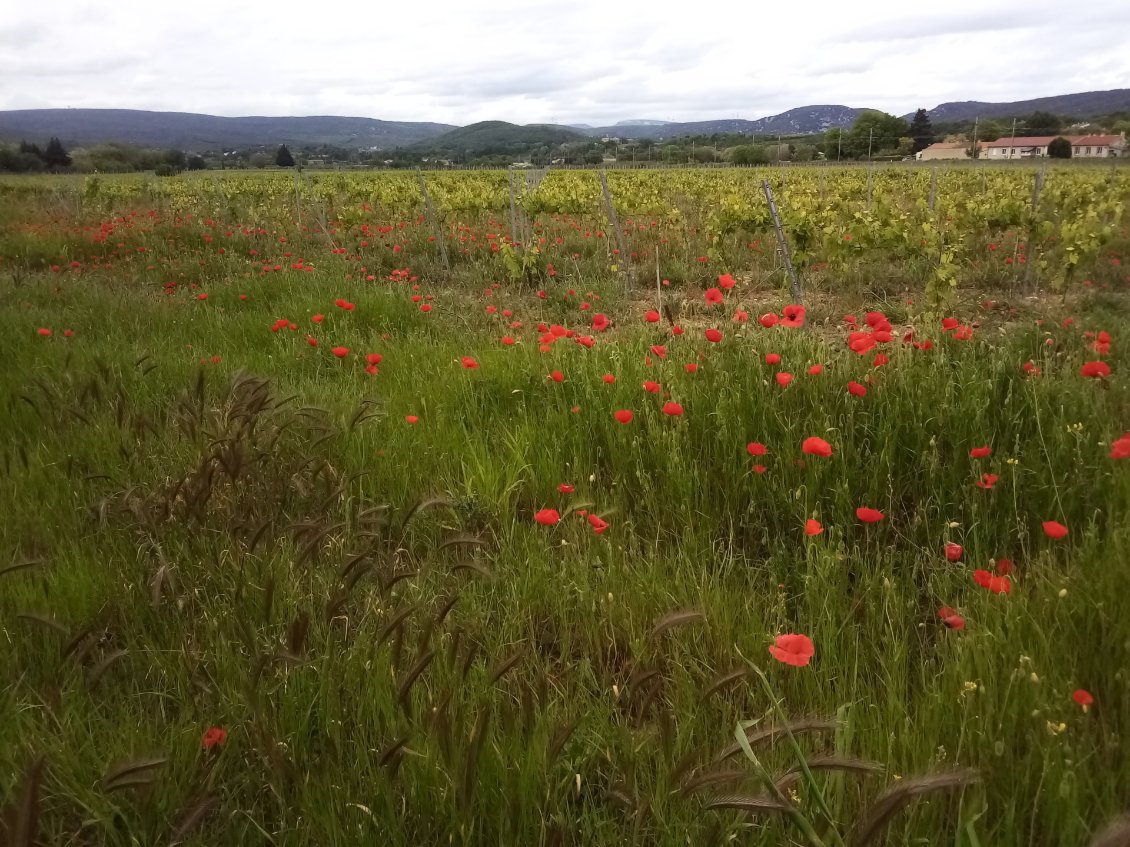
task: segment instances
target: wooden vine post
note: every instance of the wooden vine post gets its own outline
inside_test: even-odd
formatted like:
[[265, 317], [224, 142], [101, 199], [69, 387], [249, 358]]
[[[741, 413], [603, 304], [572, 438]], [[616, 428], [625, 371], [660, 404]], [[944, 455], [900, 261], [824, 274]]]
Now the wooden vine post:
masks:
[[783, 262], [790, 280], [790, 290], [792, 302], [798, 305], [802, 303], [802, 294], [799, 280], [792, 262], [791, 255], [772, 190], [767, 179], [763, 179], [762, 184], [775, 230], [778, 246], [782, 254]]

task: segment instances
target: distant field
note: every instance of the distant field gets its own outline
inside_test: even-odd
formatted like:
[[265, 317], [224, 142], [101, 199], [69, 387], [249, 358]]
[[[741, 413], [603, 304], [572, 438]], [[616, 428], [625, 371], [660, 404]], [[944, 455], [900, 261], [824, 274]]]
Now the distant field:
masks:
[[[0, 179], [0, 844], [404, 844], [1087, 845], [1130, 805], [1130, 613], [1130, 392], [1123, 353], [1130, 326], [1130, 170], [1049, 168], [1036, 197], [1034, 168], [939, 169], [895, 167], [608, 172], [619, 229], [609, 219], [596, 172], [523, 174], [512, 199], [506, 172], [425, 173], [431, 215], [414, 172]], [[793, 304], [760, 180], [770, 179], [799, 277], [804, 309]]]

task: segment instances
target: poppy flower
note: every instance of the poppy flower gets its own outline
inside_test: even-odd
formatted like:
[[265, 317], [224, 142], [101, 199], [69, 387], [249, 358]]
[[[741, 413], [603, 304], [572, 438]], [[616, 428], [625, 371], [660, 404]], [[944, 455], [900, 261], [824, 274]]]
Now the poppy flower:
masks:
[[778, 365], [781, 361], [781, 356], [776, 353], [768, 353], [765, 357], [766, 364], [771, 365]]
[[767, 452], [767, 448], [764, 444], [757, 442], [749, 442], [746, 447], [748, 454], [755, 457], [764, 456]]
[[969, 455], [973, 458], [984, 458], [990, 456], [992, 452], [991, 448], [987, 445], [983, 446], [977, 447], [971, 450]]
[[1081, 369], [1081, 376], [1088, 378], [1104, 378], [1109, 376], [1111, 372], [1109, 365], [1101, 361], [1092, 361], [1084, 364]]
[[198, 294], [196, 299], [203, 301], [208, 299], [208, 295], [206, 292], [202, 292]]
[[997, 576], [1006, 576], [1012, 573], [1014, 569], [1014, 564], [1012, 560], [1004, 558], [997, 560], [996, 571]]
[[723, 274], [719, 276], [718, 283], [719, 287], [728, 290], [733, 288], [737, 281], [729, 274]]
[[609, 527], [609, 523], [605, 521], [595, 514], [589, 514], [587, 518], [588, 522], [593, 529], [596, 535], [602, 535]]
[[650, 349], [653, 354], [660, 359], [665, 359], [667, 351], [666, 345], [653, 345]]
[[677, 417], [683, 414], [684, 410], [682, 405], [673, 401], [666, 402], [663, 407], [663, 411], [667, 416]]
[[405, 418], [406, 423], [413, 425], [418, 423], [419, 417], [415, 415], [406, 415]]
[[995, 594], [1010, 594], [1011, 590], [1011, 580], [1006, 576], [996, 576], [985, 570], [979, 569], [974, 571], [974, 581], [980, 586], [990, 591]]
[[991, 490], [995, 484], [999, 479], [999, 475], [988, 473], [987, 472], [982, 474], [982, 478], [975, 482], [976, 486], [983, 489]]
[[800, 327], [804, 325], [806, 310], [804, 306], [795, 304], [784, 307], [783, 316], [781, 323], [782, 326], [794, 328]]
[[593, 316], [592, 325], [592, 329], [597, 332], [602, 332], [609, 326], [610, 322], [607, 316], [602, 313], [597, 313]]
[[564, 382], [564, 374], [559, 370], [553, 370], [549, 376], [549, 378], [555, 382], [560, 383]]
[[938, 612], [939, 617], [948, 628], [958, 631], [963, 630], [965, 625], [965, 619], [953, 609], [949, 607], [941, 607]]
[[954, 317], [947, 317], [942, 319], [942, 327], [944, 331], [950, 331], [957, 328], [961, 323]]
[[963, 546], [951, 542], [944, 545], [944, 553], [947, 560], [951, 562], [956, 562], [960, 560], [963, 554]]
[[645, 381], [642, 386], [646, 392], [655, 394], [659, 393], [661, 387], [659, 383], [654, 381]]
[[616, 382], [616, 377], [612, 374], [606, 374], [602, 376], [603, 382], [607, 384], [612, 384]]
[[655, 323], [659, 322], [661, 316], [659, 312], [655, 310], [648, 310], [645, 314], [645, 320], [649, 323]]
[[706, 290], [704, 294], [704, 297], [707, 303], [713, 305], [721, 305], [724, 301], [724, 296], [718, 288], [713, 287]]
[[625, 425], [631, 423], [634, 417], [634, 413], [630, 410], [619, 410], [614, 413], [614, 417], [617, 422]]
[[717, 343], [721, 341], [724, 335], [718, 330], [714, 328], [710, 328], [705, 331], [705, 336], [707, 340], [713, 343]]
[[1041, 369], [1032, 362], [1028, 361], [1023, 364], [1023, 369], [1026, 375], [1032, 375], [1039, 376], [1041, 373]]
[[318, 324], [324, 321], [324, 314], [316, 314], [312, 316], [312, 321]]
[[805, 454], [826, 457], [830, 457], [833, 451], [831, 445], [826, 441], [818, 437], [807, 437], [802, 444], [802, 450]]
[[774, 644], [768, 648], [771, 655], [782, 663], [797, 667], [807, 666], [814, 654], [814, 644], [808, 636], [801, 634], [783, 634], [775, 637]]
[[574, 486], [570, 484], [566, 483], [560, 483], [557, 490], [561, 493], [570, 494], [574, 493]]
[[349, 354], [349, 349], [343, 346], [335, 346], [331, 351], [335, 357], [340, 359], [345, 357]]
[[698, 363], [687, 363], [684, 367], [686, 372], [689, 374], [693, 374], [697, 372], [698, 368]]
[[371, 365], [379, 365], [383, 360], [383, 355], [378, 353], [371, 353], [366, 356], [367, 363]]
[[1068, 535], [1068, 528], [1064, 525], [1055, 521], [1045, 521], [1042, 525], [1044, 531], [1048, 537], [1054, 540], [1060, 540]]
[[761, 325], [765, 328], [771, 328], [779, 322], [779, 316], [775, 313], [767, 313], [761, 315], [758, 320]]
[[809, 367], [807, 371], [809, 375], [818, 375], [823, 372], [824, 366], [822, 363], [818, 363]]
[[560, 520], [560, 514], [556, 509], [548, 508], [537, 511], [534, 516], [534, 520], [539, 524], [545, 526], [552, 526], [557, 524]]
[[672, 335], [677, 337], [683, 335], [685, 331], [682, 327], [678, 325], [674, 325], [671, 329]]
[[766, 473], [767, 469], [764, 465], [756, 464], [752, 467], [751, 471], [760, 475]]
[[204, 734], [202, 738], [202, 749], [210, 751], [217, 747], [223, 746], [226, 741], [227, 735], [226, 729], [218, 727], [210, 727]]
[[1126, 459], [1130, 458], [1130, 433], [1126, 433], [1120, 438], [1112, 442], [1110, 457], [1112, 459]]
[[464, 356], [461, 360], [462, 367], [465, 369], [477, 369], [479, 366], [477, 362], [473, 357], [469, 356]]
[[420, 305], [419, 310], [424, 313], [429, 313], [433, 308], [430, 303], [424, 303]]
[[776, 380], [779, 386], [783, 388], [787, 387], [793, 379], [793, 374], [786, 372], [780, 372], [776, 374]]
[[848, 382], [848, 389], [850, 394], [861, 397], [867, 395], [867, 388], [861, 384], [853, 380]]
[[806, 536], [815, 536], [823, 533], [824, 529], [819, 521], [812, 519], [807, 519], [805, 527]]
[[1085, 689], [1078, 689], [1073, 692], [1073, 699], [1076, 704], [1080, 705], [1085, 714], [1094, 701], [1093, 695]]
[[857, 517], [862, 521], [866, 523], [876, 523], [884, 519], [885, 515], [881, 511], [868, 507], [859, 507], [856, 511]]
[[45, 337], [50, 337], [52, 334], [52, 330], [48, 328], [39, 328], [37, 331], [38, 335]]

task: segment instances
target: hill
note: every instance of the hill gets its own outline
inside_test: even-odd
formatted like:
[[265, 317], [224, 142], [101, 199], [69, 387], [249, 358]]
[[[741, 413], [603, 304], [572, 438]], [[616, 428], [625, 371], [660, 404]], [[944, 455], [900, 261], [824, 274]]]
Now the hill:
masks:
[[531, 147], [542, 145], [553, 147], [572, 141], [588, 142], [588, 136], [570, 128], [544, 124], [518, 125], [502, 121], [485, 121], [456, 129], [415, 145], [410, 150], [414, 153], [452, 159], [471, 156], [524, 155]]
[[1096, 91], [1037, 98], [1021, 101], [998, 103], [974, 101], [946, 102], [928, 111], [931, 121], [942, 122], [970, 121], [976, 118], [1020, 117], [1038, 110], [1065, 117], [1086, 118], [1123, 112], [1130, 112], [1130, 88]]
[[589, 134], [602, 136], [607, 135], [630, 139], [648, 138], [659, 140], [687, 136], [696, 136], [729, 133], [772, 136], [779, 135], [784, 136], [821, 133], [832, 127], [849, 127], [861, 110], [841, 105], [811, 105], [790, 110], [780, 114], [756, 120], [734, 119], [722, 119], [692, 122], [662, 123], [621, 123], [611, 126], [586, 130]]
[[442, 134], [454, 127], [437, 123], [385, 121], [367, 118], [327, 116], [291, 117], [225, 117], [192, 113], [107, 109], [41, 109], [0, 111], [0, 139], [39, 141], [54, 136], [60, 138], [67, 147], [111, 141], [125, 142], [141, 146], [200, 151], [283, 144], [295, 147], [326, 144], [355, 148], [377, 147], [386, 149], [407, 145]]

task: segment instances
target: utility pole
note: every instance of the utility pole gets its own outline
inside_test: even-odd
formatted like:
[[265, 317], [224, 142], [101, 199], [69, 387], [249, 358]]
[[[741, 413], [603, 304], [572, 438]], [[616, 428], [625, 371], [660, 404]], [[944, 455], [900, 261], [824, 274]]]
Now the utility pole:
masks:
[[1017, 120], [1014, 116], [1012, 127], [1012, 130], [1010, 138], [1009, 159], [1013, 158], [1013, 154], [1015, 149], [1015, 132]]
[[975, 117], [974, 136], [972, 148], [973, 152], [972, 158], [979, 158], [978, 139], [978, 133], [979, 117]]

